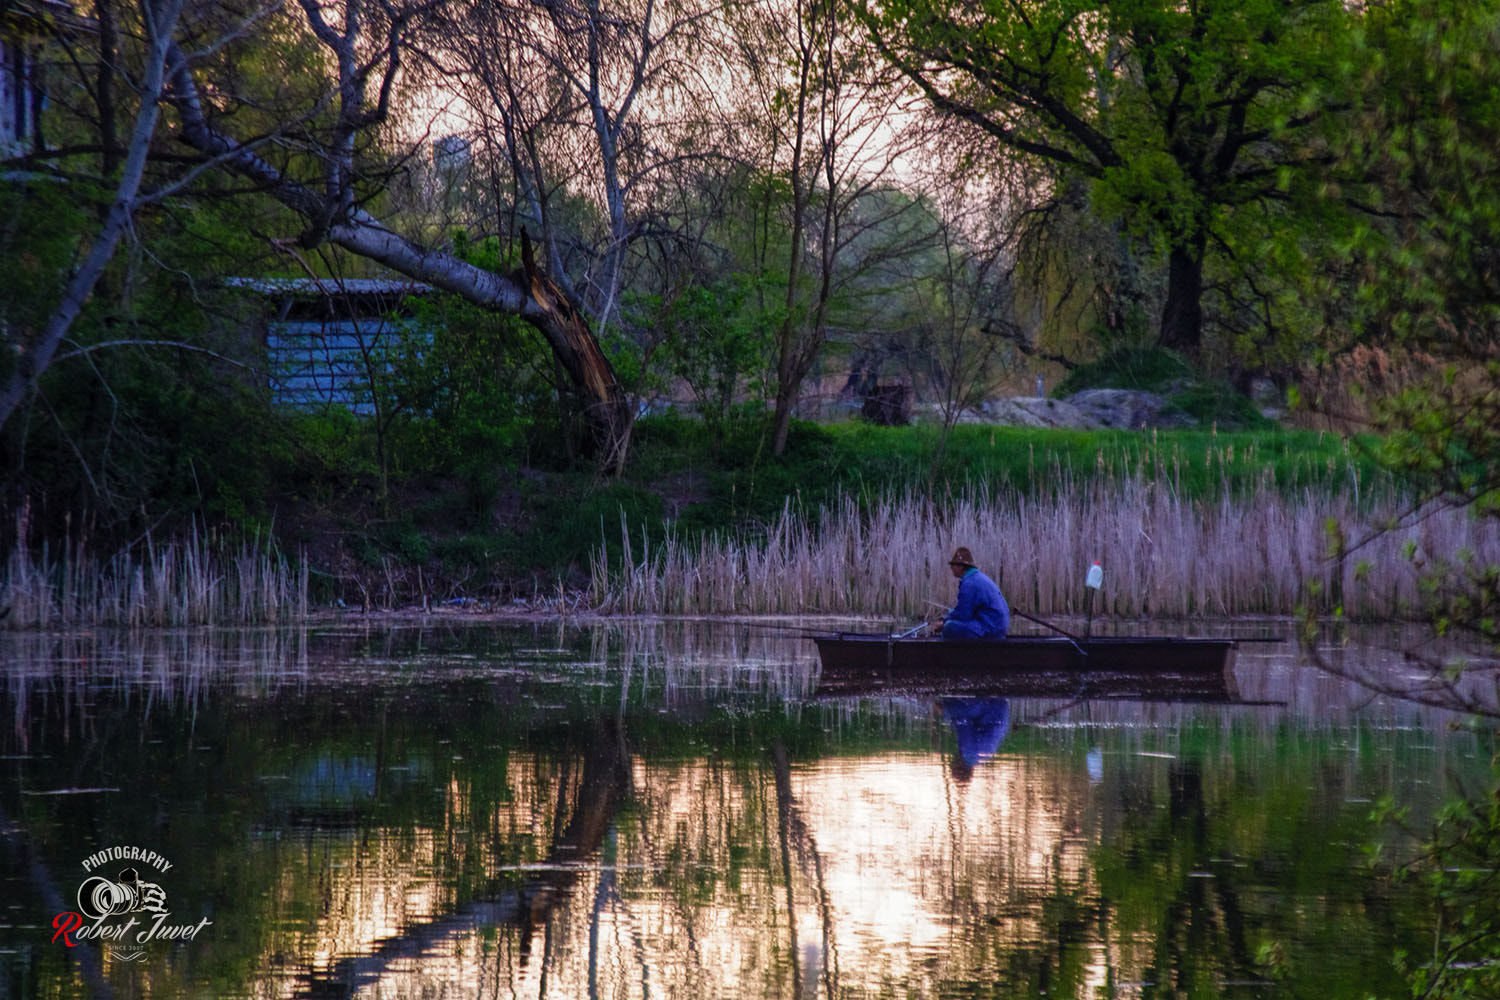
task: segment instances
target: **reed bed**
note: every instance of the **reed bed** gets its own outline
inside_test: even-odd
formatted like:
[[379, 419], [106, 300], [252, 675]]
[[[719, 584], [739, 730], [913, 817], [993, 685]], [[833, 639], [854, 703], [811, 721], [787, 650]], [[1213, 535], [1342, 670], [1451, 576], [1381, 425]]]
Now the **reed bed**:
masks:
[[[620, 613], [715, 614], [835, 614], [924, 617], [955, 592], [946, 560], [956, 545], [968, 545], [1014, 606], [1036, 615], [1084, 613], [1084, 574], [1096, 558], [1105, 568], [1105, 584], [1093, 612], [1117, 617], [1180, 617], [1295, 614], [1314, 586], [1356, 620], [1397, 620], [1415, 615], [1421, 604], [1420, 580], [1411, 553], [1430, 562], [1468, 552], [1478, 563], [1500, 564], [1500, 532], [1494, 522], [1475, 519], [1464, 510], [1434, 507], [1385, 531], [1403, 511], [1397, 498], [1381, 501], [1313, 489], [1286, 491], [1266, 484], [1248, 494], [1189, 500], [1162, 479], [1129, 478], [1108, 484], [1069, 486], [1041, 494], [971, 490], [940, 504], [912, 494], [861, 504], [845, 496], [807, 516], [788, 505], [757, 537], [689, 539], [622, 534], [615, 545], [602, 544], [591, 561], [591, 601], [601, 610]], [[1377, 535], [1342, 559], [1331, 558], [1329, 524], [1339, 524], [1350, 541]]]
[[201, 532], [158, 546], [148, 541], [143, 551], [122, 552], [106, 558], [96, 557], [82, 540], [64, 545], [59, 552], [44, 545], [34, 553], [25, 544], [25, 523], [20, 521], [16, 535], [19, 541], [0, 571], [0, 627], [11, 629], [50, 629], [105, 625], [135, 628], [197, 625], [270, 624], [302, 620], [308, 613], [308, 572], [305, 562], [294, 566], [276, 547], [253, 541], [231, 546]]
[[119, 712], [121, 700], [132, 700], [143, 716], [157, 710], [183, 708], [191, 710], [228, 693], [253, 698], [269, 696], [286, 687], [303, 688], [316, 674], [308, 630], [300, 627], [171, 630], [128, 630], [110, 629], [42, 632], [26, 631], [0, 632], [0, 661], [6, 668], [0, 676], [0, 690], [11, 705], [12, 747], [19, 753], [28, 753], [35, 732], [33, 714], [59, 711], [70, 720], [70, 730], [87, 740], [98, 722]]

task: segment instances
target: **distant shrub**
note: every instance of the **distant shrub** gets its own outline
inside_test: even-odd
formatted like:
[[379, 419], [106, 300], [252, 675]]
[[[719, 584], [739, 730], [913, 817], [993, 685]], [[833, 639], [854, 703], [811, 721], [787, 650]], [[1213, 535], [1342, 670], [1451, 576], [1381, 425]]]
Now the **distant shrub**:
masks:
[[1065, 377], [1052, 394], [1058, 399], [1089, 389], [1123, 389], [1154, 393], [1167, 399], [1171, 410], [1189, 416], [1203, 426], [1214, 425], [1226, 429], [1260, 430], [1272, 425], [1247, 398], [1222, 380], [1204, 380], [1181, 354], [1160, 347], [1140, 348], [1131, 347], [1114, 351], [1102, 358], [1076, 368]]
[[1214, 424], [1220, 428], [1251, 430], [1269, 428], [1274, 422], [1263, 416], [1252, 401], [1225, 384], [1198, 383], [1169, 396], [1172, 406], [1204, 425]]
[[1101, 388], [1128, 389], [1171, 395], [1187, 384], [1197, 381], [1198, 376], [1189, 362], [1177, 352], [1158, 347], [1142, 348], [1118, 349], [1097, 360], [1080, 366], [1068, 373], [1052, 394], [1055, 398], [1064, 398], [1084, 390]]

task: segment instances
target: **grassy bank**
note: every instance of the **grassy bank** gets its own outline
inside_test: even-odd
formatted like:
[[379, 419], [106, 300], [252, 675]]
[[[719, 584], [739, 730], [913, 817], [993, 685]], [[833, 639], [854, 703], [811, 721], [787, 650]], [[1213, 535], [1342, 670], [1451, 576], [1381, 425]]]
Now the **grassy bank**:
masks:
[[915, 491], [939, 498], [972, 489], [1011, 489], [1026, 495], [1051, 493], [1077, 483], [1116, 484], [1139, 479], [1167, 484], [1186, 499], [1215, 499], [1224, 495], [1245, 496], [1265, 489], [1285, 493], [1308, 489], [1330, 493], [1389, 493], [1393, 486], [1368, 451], [1378, 443], [1307, 431], [1085, 431], [960, 424], [945, 435], [936, 426], [878, 427], [860, 422], [820, 426], [798, 424], [784, 456], [772, 459], [760, 428], [746, 425], [716, 439], [696, 422], [672, 417], [643, 421], [637, 432], [637, 458], [629, 482], [662, 484], [687, 475], [700, 493], [675, 516], [682, 528], [719, 530], [740, 520], [775, 517], [788, 497], [814, 507], [844, 496], [871, 498]]
[[[1211, 613], [1292, 610], [1297, 580], [1315, 578], [1328, 517], [1366, 524], [1399, 506], [1399, 491], [1360, 445], [1331, 434], [1275, 431], [1089, 432], [964, 425], [943, 436], [936, 427], [795, 424], [786, 454], [772, 457], [765, 425], [746, 421], [716, 431], [696, 421], [668, 415], [641, 421], [628, 474], [602, 482], [587, 467], [494, 467], [487, 475], [393, 477], [377, 490], [365, 479], [298, 489], [274, 507], [277, 546], [229, 549], [198, 537], [101, 559], [76, 542], [59, 550], [20, 546], [10, 554], [0, 586], [0, 607], [11, 608], [4, 627], [86, 623], [159, 624], [277, 620], [305, 606], [410, 607], [453, 601], [661, 611], [849, 611], [909, 614], [950, 584], [929, 579], [931, 564], [959, 542], [983, 552], [1022, 606], [1039, 613], [1067, 611], [1076, 600], [1075, 576], [1097, 557], [1112, 569], [1116, 613]], [[1410, 599], [1404, 590], [1380, 607], [1396, 610]], [[1243, 525], [1261, 525], [1255, 537], [1234, 534]], [[281, 552], [304, 555], [294, 569]]]
[[[1381, 470], [1371, 451], [1378, 443], [1313, 432], [1257, 431], [1094, 432], [963, 425], [944, 436], [934, 427], [884, 428], [858, 424], [799, 428], [784, 459], [770, 461], [745, 438], [689, 458], [695, 428], [669, 420], [643, 426], [640, 451], [669, 483], [675, 470], [694, 468], [703, 495], [671, 519], [614, 518], [590, 554], [589, 593], [595, 606], [626, 611], [709, 613], [849, 613], [919, 617], [953, 589], [944, 560], [956, 543], [971, 546], [1021, 607], [1040, 614], [1080, 611], [1083, 573], [1095, 558], [1111, 569], [1106, 612], [1120, 615], [1289, 614], [1296, 610], [1303, 585], [1312, 581], [1339, 596], [1370, 576], [1401, 575], [1400, 583], [1362, 597], [1350, 611], [1363, 617], [1398, 617], [1411, 611], [1419, 597], [1404, 547], [1413, 532], [1397, 533], [1337, 565], [1328, 563], [1330, 519], [1355, 538], [1404, 511], [1404, 490]], [[1422, 553], [1489, 545], [1461, 513], [1425, 522]]]

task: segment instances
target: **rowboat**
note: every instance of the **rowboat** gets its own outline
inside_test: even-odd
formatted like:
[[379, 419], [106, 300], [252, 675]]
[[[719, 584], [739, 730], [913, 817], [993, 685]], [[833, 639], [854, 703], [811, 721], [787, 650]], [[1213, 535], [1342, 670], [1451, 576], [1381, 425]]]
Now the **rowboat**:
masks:
[[983, 693], [1025, 695], [1163, 696], [1175, 699], [1228, 700], [1237, 696], [1232, 667], [1237, 640], [1167, 636], [1101, 637], [1076, 640], [1061, 636], [1013, 636], [1003, 639], [952, 640], [841, 632], [814, 635], [822, 666], [819, 687], [820, 694], [892, 693]]
[[1076, 640], [1062, 636], [1012, 636], [1007, 638], [957, 640], [928, 637], [908, 638], [874, 634], [843, 632], [813, 635], [825, 670], [874, 667], [907, 670], [1063, 671], [1076, 670], [1162, 671], [1199, 673], [1224, 671], [1232, 662], [1236, 639], [1151, 636], [1133, 637], [1098, 637]]

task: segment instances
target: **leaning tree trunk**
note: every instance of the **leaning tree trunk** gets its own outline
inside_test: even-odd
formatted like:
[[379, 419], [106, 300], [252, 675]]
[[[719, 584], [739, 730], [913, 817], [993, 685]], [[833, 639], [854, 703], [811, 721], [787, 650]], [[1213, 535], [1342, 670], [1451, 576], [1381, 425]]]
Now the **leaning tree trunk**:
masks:
[[611, 474], [623, 469], [627, 456], [633, 420], [628, 399], [588, 322], [571, 304], [554, 282], [536, 266], [531, 241], [523, 229], [522, 234], [522, 268], [514, 278], [523, 283], [534, 310], [523, 310], [521, 315], [541, 332], [571, 382], [602, 469]]
[[1202, 309], [1204, 248], [1200, 237], [1196, 245], [1174, 247], [1170, 252], [1167, 295], [1163, 310], [1159, 340], [1160, 346], [1195, 356], [1201, 344], [1203, 317]]
[[422, 247], [397, 234], [361, 208], [349, 207], [330, 222], [325, 199], [312, 189], [288, 176], [248, 147], [212, 127], [205, 116], [195, 83], [182, 54], [175, 51], [171, 98], [181, 117], [179, 138], [224, 168], [256, 183], [272, 197], [316, 225], [325, 225], [327, 241], [414, 279], [452, 293], [480, 307], [517, 316], [543, 334], [568, 379], [589, 432], [590, 443], [602, 471], [612, 475], [622, 469], [627, 458], [633, 414], [627, 396], [591, 327], [556, 285], [535, 263], [529, 239], [523, 239], [523, 269], [504, 275], [479, 268], [447, 252]]

